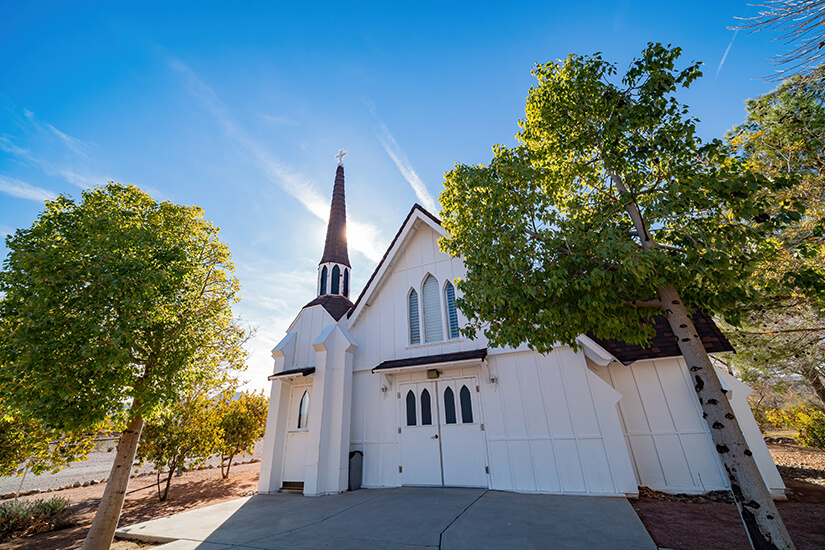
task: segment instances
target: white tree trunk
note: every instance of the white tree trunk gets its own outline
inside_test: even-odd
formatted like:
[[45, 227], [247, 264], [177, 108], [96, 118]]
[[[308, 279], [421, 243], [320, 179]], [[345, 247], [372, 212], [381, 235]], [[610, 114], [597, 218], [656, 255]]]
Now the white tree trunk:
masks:
[[121, 435], [116, 457], [100, 504], [86, 538], [83, 543], [82, 550], [106, 550], [110, 548], [119, 519], [128, 486], [131, 471], [144, 421], [140, 414], [134, 413], [133, 417]]
[[657, 289], [666, 316], [687, 364], [690, 376], [711, 434], [713, 442], [728, 476], [736, 504], [753, 548], [758, 550], [767, 549], [792, 550], [794, 546], [744, 437], [731, 405], [724, 392], [719, 378], [677, 291], [671, 284]]

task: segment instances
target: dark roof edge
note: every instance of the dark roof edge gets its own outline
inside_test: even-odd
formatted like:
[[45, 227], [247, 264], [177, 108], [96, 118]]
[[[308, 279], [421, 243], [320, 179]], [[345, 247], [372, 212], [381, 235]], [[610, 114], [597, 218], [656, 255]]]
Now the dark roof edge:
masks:
[[470, 360], [475, 359], [482, 360], [486, 358], [488, 351], [486, 347], [481, 349], [427, 356], [416, 357], [386, 361], [373, 368], [371, 372], [407, 367], [438, 364]]
[[316, 371], [316, 367], [305, 367], [303, 368], [297, 368], [284, 371], [270, 375], [267, 379], [271, 380], [286, 377], [296, 374], [300, 374], [304, 377], [308, 376]]
[[389, 254], [415, 211], [418, 210], [440, 226], [442, 222], [435, 216], [418, 203], [414, 203], [382, 257], [352, 307], [347, 314], [348, 319], [356, 309], [370, 287], [374, 279], [387, 259]]

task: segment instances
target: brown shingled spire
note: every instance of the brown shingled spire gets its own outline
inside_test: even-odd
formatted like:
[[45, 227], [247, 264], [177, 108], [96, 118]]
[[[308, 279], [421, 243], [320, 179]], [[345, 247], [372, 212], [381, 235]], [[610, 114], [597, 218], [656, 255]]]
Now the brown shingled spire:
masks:
[[319, 265], [326, 263], [335, 263], [350, 267], [347, 244], [346, 231], [346, 214], [344, 172], [343, 164], [339, 163], [336, 173], [324, 251]]

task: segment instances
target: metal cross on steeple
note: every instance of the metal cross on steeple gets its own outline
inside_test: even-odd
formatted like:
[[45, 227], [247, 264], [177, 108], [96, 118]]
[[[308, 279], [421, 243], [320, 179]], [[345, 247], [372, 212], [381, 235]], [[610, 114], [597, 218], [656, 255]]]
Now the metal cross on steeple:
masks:
[[334, 156], [338, 159], [338, 164], [339, 166], [343, 166], [343, 158], [347, 153], [344, 149], [340, 149], [337, 155]]

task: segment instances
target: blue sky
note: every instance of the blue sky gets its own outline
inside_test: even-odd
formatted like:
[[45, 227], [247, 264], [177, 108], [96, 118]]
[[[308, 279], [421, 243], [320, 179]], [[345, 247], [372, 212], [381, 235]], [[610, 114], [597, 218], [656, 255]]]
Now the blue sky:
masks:
[[0, 0], [0, 235], [31, 225], [47, 200], [63, 192], [79, 198], [81, 190], [113, 180], [137, 185], [159, 199], [202, 206], [231, 249], [244, 296], [235, 312], [257, 329], [245, 378], [253, 388], [263, 388], [273, 365], [268, 355], [300, 308], [315, 296], [316, 265], [320, 259], [338, 148], [349, 151], [345, 161], [353, 293], [358, 294], [414, 201], [432, 208], [442, 187], [443, 175], [456, 163], [487, 163], [494, 143], [512, 144], [531, 83], [530, 66], [576, 53], [600, 53], [623, 69], [649, 40], [682, 46], [684, 63], [703, 60], [705, 76], [682, 95], [705, 138], [719, 137], [744, 118], [744, 101], [772, 88], [760, 78], [773, 73], [768, 59], [782, 49], [769, 33], [747, 34], [728, 30], [738, 16], [756, 15], [745, 1], [685, 2], [377, 2], [373, 3], [231, 2], [23, 2]]

